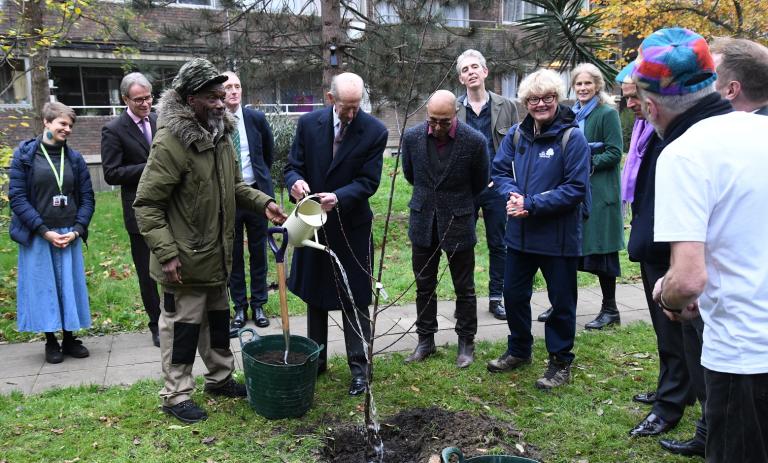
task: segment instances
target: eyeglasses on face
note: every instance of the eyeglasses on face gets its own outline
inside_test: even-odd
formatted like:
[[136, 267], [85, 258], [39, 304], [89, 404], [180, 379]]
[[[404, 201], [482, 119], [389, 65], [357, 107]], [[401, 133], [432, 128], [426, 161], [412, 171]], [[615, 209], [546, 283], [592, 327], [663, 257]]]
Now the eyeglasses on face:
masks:
[[130, 100], [137, 105], [138, 105], [142, 104], [146, 102], [150, 103], [153, 101], [153, 97], [154, 96], [151, 95], [143, 97], [131, 98]]
[[452, 123], [452, 119], [439, 119], [427, 118], [426, 121], [429, 126], [434, 128], [435, 127], [439, 126], [445, 128], [446, 128], [450, 127]]
[[538, 104], [543, 101], [545, 104], [550, 104], [554, 102], [557, 96], [556, 94], [550, 94], [539, 97], [540, 96], [533, 96], [526, 98], [527, 104], [533, 106]]

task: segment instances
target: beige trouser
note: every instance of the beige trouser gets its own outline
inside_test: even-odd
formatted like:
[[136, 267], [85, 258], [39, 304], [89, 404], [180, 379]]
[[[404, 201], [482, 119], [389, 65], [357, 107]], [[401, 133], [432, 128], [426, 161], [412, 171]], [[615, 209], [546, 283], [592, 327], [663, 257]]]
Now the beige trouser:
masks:
[[229, 342], [229, 318], [228, 295], [226, 285], [212, 287], [171, 287], [163, 286], [163, 296], [161, 302], [161, 315], [158, 323], [164, 386], [160, 392], [164, 405], [172, 406], [191, 398], [195, 384], [192, 369], [197, 349], [208, 371], [205, 375], [205, 384], [215, 388], [229, 380], [234, 369], [234, 359]]

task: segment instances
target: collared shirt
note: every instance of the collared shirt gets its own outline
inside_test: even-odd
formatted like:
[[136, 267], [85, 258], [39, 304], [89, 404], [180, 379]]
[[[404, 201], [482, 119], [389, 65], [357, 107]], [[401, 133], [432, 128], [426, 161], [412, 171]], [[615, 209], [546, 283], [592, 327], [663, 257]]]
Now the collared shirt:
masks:
[[236, 119], [240, 142], [240, 162], [242, 173], [243, 181], [247, 184], [251, 185], [256, 182], [250, 155], [249, 147], [242, 106], [239, 104], [237, 110], [231, 113]]
[[433, 128], [427, 124], [428, 131], [428, 135], [431, 136], [434, 141], [438, 154], [442, 156], [446, 147], [451, 141], [455, 139], [456, 135], [457, 125], [457, 117], [454, 116], [452, 120], [452, 124], [450, 129], [448, 133], [448, 137], [444, 140], [440, 140], [435, 137], [433, 133]]
[[491, 105], [490, 94], [486, 91], [486, 100], [479, 114], [475, 113], [469, 101], [468, 95], [465, 96], [464, 100], [464, 104], [466, 108], [466, 123], [471, 127], [477, 130], [485, 136], [488, 149], [489, 157], [492, 161], [495, 155], [495, 149], [493, 141], [493, 135], [491, 111]]
[[[138, 117], [131, 111], [130, 107], [126, 107], [126, 111], [131, 119], [137, 126], [143, 134], [145, 129], [141, 125], [142, 118]], [[143, 118], [146, 122], [146, 129], [149, 133], [149, 138], [152, 139], [152, 131], [150, 122], [148, 117]]]
[[[341, 125], [341, 121], [336, 111], [335, 107], [334, 105], [332, 112], [333, 115], [334, 139], [338, 136]], [[352, 121], [350, 121], [346, 124], [348, 125], [352, 123]]]

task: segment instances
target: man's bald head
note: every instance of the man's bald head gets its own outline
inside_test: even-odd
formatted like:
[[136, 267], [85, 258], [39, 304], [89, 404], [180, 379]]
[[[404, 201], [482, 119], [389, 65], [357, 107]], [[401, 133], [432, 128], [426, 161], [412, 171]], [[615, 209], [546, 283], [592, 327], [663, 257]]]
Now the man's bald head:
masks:
[[427, 103], [427, 122], [431, 129], [434, 136], [439, 139], [443, 139], [447, 137], [455, 121], [456, 111], [456, 97], [452, 92], [445, 90], [438, 90], [432, 95]]
[[328, 102], [333, 105], [340, 120], [346, 124], [350, 123], [354, 118], [359, 110], [360, 104], [362, 100], [364, 88], [364, 83], [362, 79], [359, 75], [352, 73], [343, 73], [335, 76], [332, 80], [330, 90], [327, 94]]
[[430, 98], [427, 104], [427, 109], [428, 113], [432, 113], [433, 111], [446, 112], [452, 111], [455, 115], [456, 102], [456, 98], [454, 94], [447, 90], [437, 90]]

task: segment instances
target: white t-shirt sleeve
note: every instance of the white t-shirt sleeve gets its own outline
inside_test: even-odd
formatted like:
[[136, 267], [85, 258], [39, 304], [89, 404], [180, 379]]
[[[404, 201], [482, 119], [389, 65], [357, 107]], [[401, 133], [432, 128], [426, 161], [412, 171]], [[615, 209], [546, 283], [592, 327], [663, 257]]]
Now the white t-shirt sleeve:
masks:
[[707, 227], [714, 197], [711, 180], [706, 169], [690, 157], [675, 151], [673, 143], [664, 150], [658, 159], [656, 173], [654, 238], [655, 242], [680, 242], [685, 241], [706, 242]]

